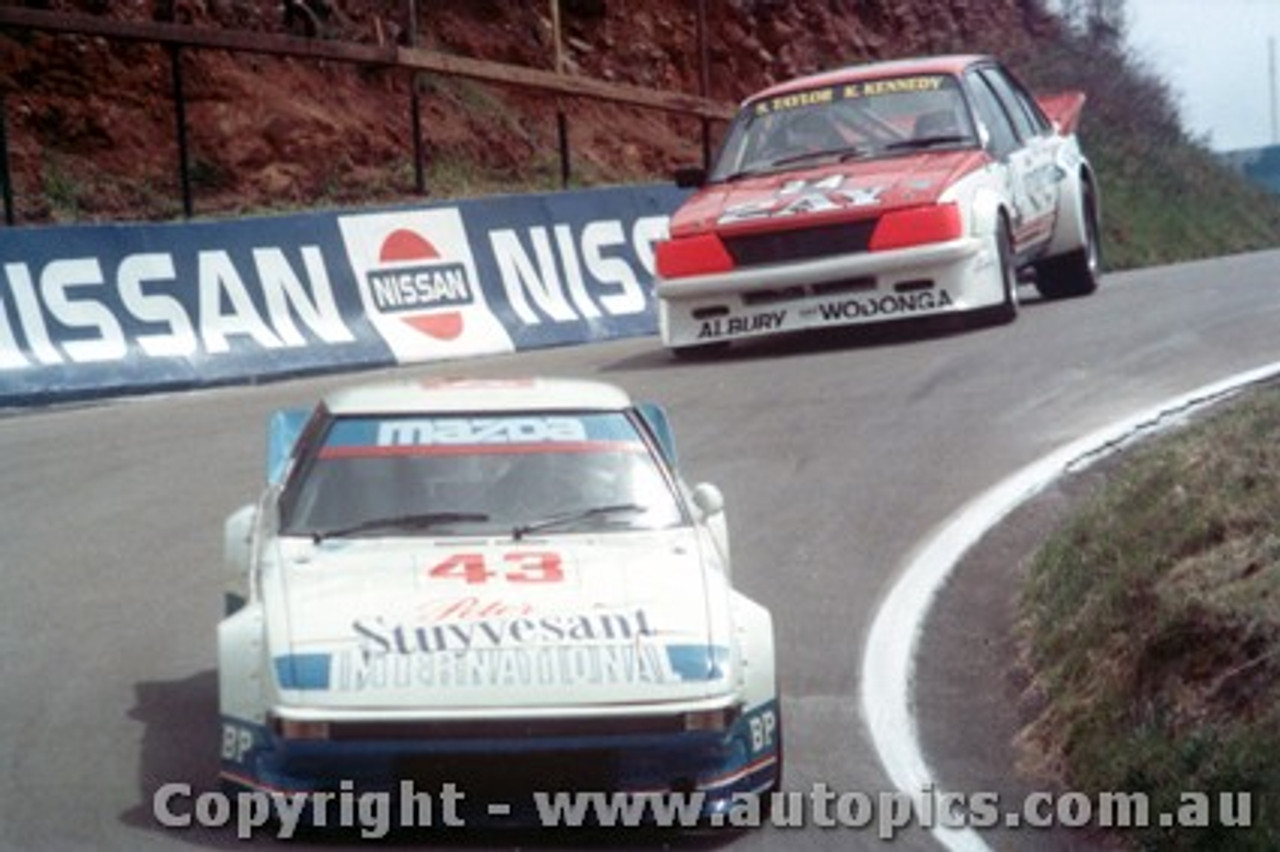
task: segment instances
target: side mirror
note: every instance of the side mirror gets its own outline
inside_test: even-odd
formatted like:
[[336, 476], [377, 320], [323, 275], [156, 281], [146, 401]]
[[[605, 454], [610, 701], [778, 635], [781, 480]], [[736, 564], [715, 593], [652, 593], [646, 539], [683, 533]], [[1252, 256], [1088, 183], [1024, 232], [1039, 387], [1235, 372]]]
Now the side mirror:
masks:
[[257, 521], [257, 506], [248, 504], [238, 509], [228, 517], [224, 527], [224, 559], [227, 566], [232, 572], [241, 575], [248, 572], [252, 555], [252, 537]]
[[690, 499], [701, 515], [700, 521], [704, 523], [709, 531], [722, 560], [723, 569], [727, 574], [730, 570], [730, 544], [727, 517], [724, 511], [725, 502], [723, 494], [717, 486], [707, 483], [700, 483], [693, 488]]
[[709, 483], [700, 483], [693, 488], [691, 496], [692, 501], [696, 508], [701, 512], [704, 519], [710, 518], [723, 513], [725, 504], [723, 494], [717, 486]]
[[674, 175], [675, 184], [679, 188], [700, 188], [706, 184], [707, 174], [705, 168], [695, 166], [693, 167], [682, 167], [675, 170]]

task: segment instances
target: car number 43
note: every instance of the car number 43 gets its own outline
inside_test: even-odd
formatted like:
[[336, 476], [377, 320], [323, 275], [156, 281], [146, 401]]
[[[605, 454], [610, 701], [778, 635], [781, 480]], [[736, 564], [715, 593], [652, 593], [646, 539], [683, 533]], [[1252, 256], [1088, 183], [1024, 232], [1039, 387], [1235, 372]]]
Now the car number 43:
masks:
[[432, 580], [460, 581], [470, 585], [486, 584], [491, 580], [514, 583], [558, 583], [564, 580], [562, 559], [558, 553], [543, 551], [512, 551], [502, 554], [501, 559], [492, 559], [481, 553], [462, 553], [453, 555], [425, 570], [426, 577]]

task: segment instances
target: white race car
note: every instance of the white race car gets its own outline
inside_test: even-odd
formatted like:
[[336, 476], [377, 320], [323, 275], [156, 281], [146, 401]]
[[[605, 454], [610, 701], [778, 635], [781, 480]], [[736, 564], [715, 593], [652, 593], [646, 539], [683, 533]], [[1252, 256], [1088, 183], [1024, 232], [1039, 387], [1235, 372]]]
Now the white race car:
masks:
[[872, 323], [954, 313], [980, 313], [998, 321], [1012, 321], [1018, 308], [1018, 274], [1033, 271], [1040, 294], [1049, 299], [1086, 295], [1097, 287], [1100, 266], [1098, 182], [1074, 134], [1085, 98], [1077, 91], [1036, 99], [993, 57], [946, 56], [854, 66], [782, 83], [748, 98], [732, 123], [712, 171], [681, 169], [676, 182], [699, 189], [671, 218], [669, 239], [655, 245], [660, 329], [663, 341], [677, 356], [722, 347], [732, 340], [802, 329]]
[[267, 489], [258, 503], [238, 510], [227, 520], [228, 614], [218, 629], [222, 778], [229, 787], [291, 792], [398, 790], [407, 780], [426, 793], [450, 784], [476, 801], [507, 801], [516, 820], [535, 791], [677, 792], [699, 796], [703, 815], [724, 814], [737, 798], [777, 787], [782, 767], [780, 712], [775, 680], [772, 622], [768, 611], [732, 589], [723, 496], [710, 484], [688, 488], [676, 473], [673, 438], [664, 411], [606, 384], [564, 380], [428, 381], [371, 385], [332, 394], [311, 411], [278, 412], [269, 425]]

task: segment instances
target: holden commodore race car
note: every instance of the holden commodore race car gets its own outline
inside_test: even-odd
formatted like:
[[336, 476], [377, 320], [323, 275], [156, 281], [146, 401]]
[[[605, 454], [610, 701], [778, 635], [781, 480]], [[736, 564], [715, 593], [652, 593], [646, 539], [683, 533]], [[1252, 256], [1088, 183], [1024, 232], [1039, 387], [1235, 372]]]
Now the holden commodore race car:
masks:
[[993, 57], [948, 56], [849, 67], [776, 85], [747, 99], [731, 124], [711, 171], [683, 168], [675, 176], [679, 185], [698, 189], [671, 218], [669, 238], [656, 245], [656, 286], [662, 342], [677, 355], [722, 347], [727, 341], [791, 330], [868, 323], [961, 312], [978, 312], [1003, 323], [1017, 316], [1019, 273], [1033, 271], [1038, 292], [1049, 300], [1094, 292], [1100, 269], [1098, 181], [1074, 134], [1085, 98], [1078, 91], [1036, 99]]
[[633, 403], [620, 388], [593, 382], [539, 379], [504, 381], [425, 380], [369, 385], [333, 393], [309, 411], [279, 411], [269, 420], [267, 486], [260, 500], [235, 512], [226, 522], [227, 615], [218, 628], [221, 778], [232, 789], [295, 793], [402, 790], [408, 780], [419, 794], [445, 788], [502, 806], [479, 815], [529, 819], [527, 797], [538, 790], [697, 794], [701, 815], [725, 814], [737, 798], [776, 788], [783, 764], [771, 614], [733, 589], [723, 496], [714, 485], [689, 486], [679, 477], [670, 423], [659, 405]]

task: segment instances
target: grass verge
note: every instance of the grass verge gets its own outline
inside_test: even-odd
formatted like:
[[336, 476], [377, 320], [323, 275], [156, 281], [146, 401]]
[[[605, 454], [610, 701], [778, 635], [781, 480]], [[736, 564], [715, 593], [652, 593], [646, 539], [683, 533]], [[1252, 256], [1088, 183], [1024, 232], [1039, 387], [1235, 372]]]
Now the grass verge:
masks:
[[1108, 268], [1119, 270], [1174, 263], [1271, 248], [1280, 244], [1280, 197], [1248, 181], [1219, 162], [1214, 155], [1190, 142], [1163, 147], [1134, 134], [1125, 140], [1097, 132], [1084, 141], [1102, 185], [1103, 249]]
[[[1280, 848], [1280, 528], [1280, 387], [1256, 391], [1191, 427], [1156, 440], [1122, 461], [1100, 489], [1045, 544], [1034, 559], [1021, 603], [1020, 641], [1032, 681], [1035, 719], [1022, 733], [1024, 754], [1068, 788], [1088, 793], [1139, 792], [1148, 795], [1152, 813], [1179, 813], [1188, 792], [1209, 793], [1211, 826], [1195, 829], [1160, 827], [1127, 830], [1120, 839], [1133, 848], [1267, 850]], [[1217, 826], [1221, 793], [1250, 793], [1249, 829]]]

